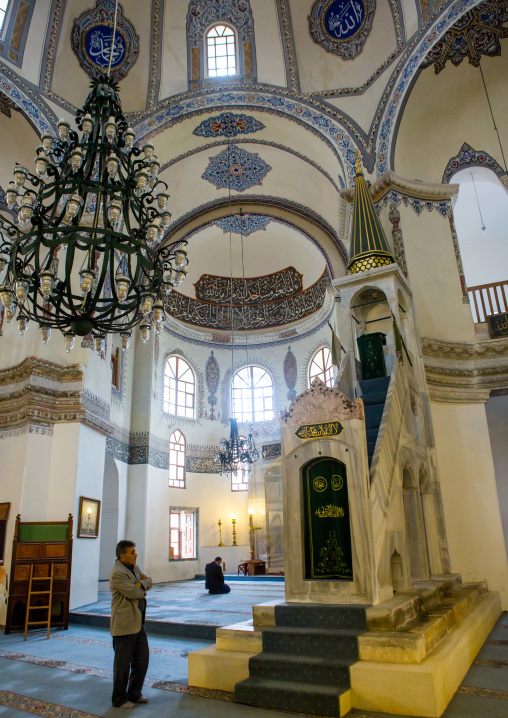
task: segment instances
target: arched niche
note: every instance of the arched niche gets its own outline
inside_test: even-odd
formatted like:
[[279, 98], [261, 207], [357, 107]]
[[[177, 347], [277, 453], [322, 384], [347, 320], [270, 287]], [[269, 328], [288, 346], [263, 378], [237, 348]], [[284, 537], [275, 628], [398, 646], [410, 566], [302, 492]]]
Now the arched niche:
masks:
[[412, 579], [419, 580], [426, 580], [430, 578], [429, 561], [427, 545], [427, 539], [420, 491], [411, 468], [405, 465], [402, 472], [402, 489], [407, 541], [409, 552], [411, 572]]
[[119, 475], [115, 460], [111, 455], [105, 454], [103, 494], [101, 512], [100, 545], [99, 572], [99, 580], [104, 581], [108, 580], [112, 566], [116, 558], [115, 553], [115, 547], [118, 542], [119, 518]]
[[284, 526], [282, 492], [282, 463], [281, 458], [277, 458], [266, 467], [264, 475], [265, 496], [267, 557], [268, 566], [272, 572], [284, 571]]
[[366, 286], [354, 296], [350, 306], [355, 334], [355, 350], [357, 359], [361, 359], [358, 349], [358, 338], [367, 334], [381, 333], [385, 336], [383, 350], [384, 359], [386, 370], [386, 375], [390, 375], [393, 367], [395, 356], [395, 346], [390, 304], [384, 291], [374, 286]]

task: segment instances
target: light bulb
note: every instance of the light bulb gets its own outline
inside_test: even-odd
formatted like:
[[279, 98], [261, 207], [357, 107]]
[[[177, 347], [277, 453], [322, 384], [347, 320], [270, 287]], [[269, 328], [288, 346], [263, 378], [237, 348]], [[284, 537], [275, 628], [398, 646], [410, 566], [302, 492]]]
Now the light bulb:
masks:
[[94, 344], [96, 353], [99, 355], [104, 351], [105, 345], [105, 336], [101, 335], [96, 335], [94, 338]]
[[231, 517], [232, 520], [236, 520], [236, 515], [234, 514], [232, 514]]
[[40, 177], [44, 177], [46, 174], [47, 168], [49, 164], [49, 160], [47, 158], [44, 153], [37, 155], [35, 160], [36, 172]]
[[152, 177], [157, 177], [160, 169], [160, 163], [157, 158], [153, 157], [150, 163], [150, 170]]
[[28, 323], [28, 319], [27, 317], [23, 315], [19, 315], [17, 321], [19, 333], [20, 335], [24, 335], [26, 332]]
[[129, 128], [125, 131], [124, 136], [125, 146], [127, 149], [131, 149], [133, 147], [136, 135], [132, 128]]
[[147, 227], [146, 239], [149, 244], [153, 243], [156, 239], [159, 231], [160, 222], [159, 218], [155, 218]]
[[95, 278], [95, 272], [91, 270], [82, 270], [79, 272], [80, 278], [80, 287], [83, 297], [89, 292], [93, 285]]
[[154, 147], [153, 143], [149, 142], [148, 142], [144, 144], [142, 149], [146, 160], [151, 160], [154, 154]]
[[161, 215], [161, 227], [162, 229], [166, 229], [169, 225], [170, 223], [170, 219], [171, 215], [168, 211], [164, 211]]
[[51, 334], [51, 327], [50, 327], [46, 325], [41, 325], [40, 327], [41, 339], [43, 344], [45, 345], [49, 341]]
[[26, 180], [27, 174], [26, 169], [18, 165], [16, 165], [13, 172], [15, 180], [15, 184], [18, 188], [23, 186]]
[[12, 209], [15, 204], [17, 200], [18, 194], [18, 189], [15, 183], [11, 182], [9, 184], [5, 194], [6, 194], [6, 198], [8, 209]]
[[151, 327], [149, 323], [145, 323], [140, 326], [140, 331], [141, 339], [143, 343], [147, 343], [150, 337], [150, 333]]
[[176, 273], [173, 282], [174, 286], [179, 286], [187, 275], [187, 271], [185, 269], [181, 268]]
[[33, 212], [33, 208], [32, 203], [33, 201], [31, 196], [26, 195], [22, 198], [20, 214], [22, 223], [26, 223], [31, 219]]
[[163, 321], [164, 317], [164, 309], [162, 301], [159, 299], [153, 304], [152, 315], [155, 323], [159, 323]]
[[127, 296], [130, 282], [128, 278], [123, 275], [118, 275], [116, 279], [116, 290], [119, 301], [124, 301]]
[[14, 293], [12, 289], [6, 285], [2, 285], [0, 288], [0, 299], [2, 303], [6, 310], [10, 309], [13, 305], [14, 299]]
[[69, 223], [73, 220], [76, 215], [80, 207], [83, 203], [83, 201], [79, 195], [73, 194], [68, 200], [66, 204], [65, 218]]
[[75, 340], [75, 335], [71, 332], [66, 332], [64, 335], [64, 343], [65, 349], [67, 353], [70, 353], [74, 346]]
[[165, 192], [160, 192], [157, 194], [157, 198], [158, 206], [159, 210], [165, 210], [169, 199], [169, 195]]
[[61, 119], [58, 124], [57, 126], [59, 133], [61, 139], [63, 140], [67, 139], [69, 135], [70, 125], [66, 120]]
[[48, 299], [50, 295], [52, 288], [52, 284], [54, 276], [51, 271], [46, 270], [46, 271], [41, 272], [39, 276], [40, 280], [40, 286], [42, 295], [44, 299]]
[[148, 177], [148, 172], [144, 169], [142, 169], [138, 172], [137, 177], [137, 189], [139, 193], [143, 191], [145, 188], [147, 183]]
[[106, 136], [109, 141], [113, 141], [114, 138], [116, 133], [117, 127], [114, 117], [111, 116], [106, 124]]
[[153, 295], [145, 292], [141, 296], [141, 302], [140, 309], [143, 315], [149, 314], [152, 309], [154, 303], [154, 299], [155, 299]]
[[93, 122], [92, 118], [89, 113], [86, 113], [82, 119], [81, 126], [83, 133], [87, 135], [92, 131], [93, 126]]
[[185, 250], [179, 249], [175, 251], [175, 263], [178, 268], [184, 267], [186, 264], [187, 257], [187, 253]]
[[118, 169], [119, 161], [115, 153], [111, 153], [107, 160], [107, 167], [108, 173], [110, 178], [114, 178]]
[[108, 215], [110, 222], [114, 227], [117, 223], [121, 214], [122, 208], [122, 204], [120, 200], [115, 198], [110, 201], [107, 206], [108, 208]]
[[11, 321], [14, 317], [16, 313], [16, 307], [17, 306], [13, 305], [12, 306], [6, 309], [5, 311], [5, 315], [7, 323], [10, 323]]
[[121, 333], [121, 340], [122, 350], [126, 350], [129, 348], [131, 336], [131, 332], [130, 331]]
[[53, 143], [53, 137], [48, 133], [44, 133], [41, 138], [43, 147], [45, 152], [51, 152]]
[[79, 147], [72, 152], [70, 160], [72, 172], [77, 172], [80, 168], [83, 162], [84, 158], [84, 154]]
[[21, 303], [24, 302], [28, 294], [29, 289], [30, 285], [26, 280], [18, 280], [15, 285], [15, 292], [17, 300]]

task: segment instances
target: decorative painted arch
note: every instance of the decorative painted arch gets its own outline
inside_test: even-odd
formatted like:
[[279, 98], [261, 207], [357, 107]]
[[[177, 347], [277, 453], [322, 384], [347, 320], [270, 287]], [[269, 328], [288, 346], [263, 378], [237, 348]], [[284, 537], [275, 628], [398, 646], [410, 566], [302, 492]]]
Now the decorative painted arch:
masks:
[[477, 167], [488, 169], [495, 173], [504, 186], [508, 189], [508, 174], [491, 155], [484, 151], [478, 151], [471, 147], [468, 143], [464, 142], [458, 154], [450, 159], [446, 166], [442, 179], [442, 184], [449, 183], [455, 174], [466, 168]]
[[401, 56], [389, 81], [378, 108], [378, 112], [381, 118], [376, 134], [376, 173], [379, 178], [393, 167], [395, 144], [398, 129], [407, 98], [419, 74], [421, 63], [436, 42], [469, 10], [482, 2], [482, 0], [463, 0], [461, 4], [450, 2], [437, 14], [432, 23], [423, 26], [421, 30], [409, 44], [406, 50]]
[[13, 73], [3, 68], [0, 68], [0, 91], [11, 99], [39, 135], [47, 131], [53, 131], [56, 135], [56, 127], [58, 119], [52, 110], [42, 101], [40, 96], [33, 93], [20, 81], [15, 78]]

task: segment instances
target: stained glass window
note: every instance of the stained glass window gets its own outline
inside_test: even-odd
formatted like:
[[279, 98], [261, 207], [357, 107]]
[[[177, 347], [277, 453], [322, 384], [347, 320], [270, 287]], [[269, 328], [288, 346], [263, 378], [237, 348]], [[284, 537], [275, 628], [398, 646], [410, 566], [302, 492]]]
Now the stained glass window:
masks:
[[169, 486], [177, 488], [185, 488], [185, 458], [186, 446], [185, 437], [178, 429], [171, 434], [169, 442]]
[[207, 68], [207, 76], [211, 78], [222, 76], [231, 76], [237, 74], [236, 48], [236, 40], [234, 31], [228, 26], [224, 25], [214, 25], [207, 33], [205, 38], [206, 46]]
[[247, 366], [238, 371], [233, 377], [232, 392], [232, 400], [233, 416], [241, 422], [253, 422], [273, 419], [273, 382], [267, 371], [258, 366]]
[[173, 414], [189, 418], [194, 418], [195, 414], [195, 379], [193, 371], [187, 362], [179, 356], [171, 356], [166, 363], [164, 379], [164, 391], [163, 408], [166, 413]]
[[333, 368], [331, 360], [331, 350], [327, 347], [321, 347], [314, 355], [309, 366], [309, 387], [314, 378], [318, 378], [329, 387], [333, 387]]

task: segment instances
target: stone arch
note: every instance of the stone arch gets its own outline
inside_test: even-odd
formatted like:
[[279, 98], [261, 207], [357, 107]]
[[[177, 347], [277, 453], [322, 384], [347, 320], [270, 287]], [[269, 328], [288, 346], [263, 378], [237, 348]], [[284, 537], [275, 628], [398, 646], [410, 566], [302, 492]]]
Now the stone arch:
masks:
[[464, 141], [458, 154], [449, 160], [444, 171], [442, 179], [442, 184], [450, 183], [455, 174], [466, 168], [479, 167], [490, 170], [497, 176], [504, 186], [508, 189], [508, 174], [491, 155], [484, 151], [478, 151]]
[[0, 70], [0, 81], [1, 91], [11, 99], [37, 133], [41, 135], [45, 132], [57, 133], [56, 127], [58, 119], [52, 110], [41, 100], [40, 96], [33, 93], [22, 83], [17, 81], [9, 71], [8, 75], [5, 70]]

